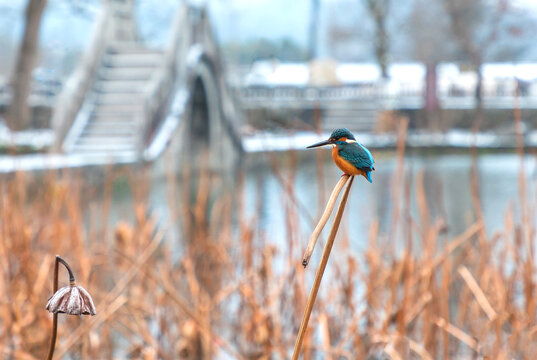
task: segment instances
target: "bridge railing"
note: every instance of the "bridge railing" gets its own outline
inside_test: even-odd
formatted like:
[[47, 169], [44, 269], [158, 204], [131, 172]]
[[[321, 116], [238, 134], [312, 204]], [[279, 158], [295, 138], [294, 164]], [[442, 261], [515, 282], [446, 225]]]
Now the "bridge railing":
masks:
[[211, 27], [210, 21], [206, 6], [198, 14], [198, 18], [196, 22], [197, 28], [193, 30], [194, 34], [199, 36], [198, 40], [193, 37], [192, 41], [197, 42], [202, 42], [204, 47], [205, 53], [210, 56], [214, 60], [212, 64], [216, 80], [216, 85], [220, 94], [218, 104], [219, 110], [224, 127], [235, 149], [243, 150], [241, 141], [239, 128], [243, 121], [241, 112], [237, 111], [239, 108], [237, 98], [232, 94], [232, 90], [225, 76], [226, 70], [222, 61], [223, 57]]
[[[336, 101], [349, 101], [368, 102], [376, 105], [380, 108], [392, 109], [401, 108], [421, 108], [425, 105], [424, 100], [425, 88], [417, 86], [399, 86], [391, 88], [383, 83], [375, 84], [331, 86], [320, 87], [314, 86], [258, 86], [236, 87], [234, 90], [236, 98], [240, 99], [242, 108], [271, 107], [286, 106], [296, 108], [310, 107], [314, 104], [329, 105]], [[513, 93], [488, 90], [482, 92], [483, 106], [487, 108], [512, 108], [518, 100], [520, 107], [537, 108], [537, 95], [529, 92], [521, 92], [517, 100], [517, 95]], [[454, 108], [469, 109], [475, 107], [476, 101], [473, 91], [463, 93], [439, 90], [437, 94], [442, 108]]]
[[[60, 92], [62, 87], [61, 85], [61, 81], [56, 79], [46, 80], [37, 79], [34, 77], [31, 84], [30, 93], [27, 101], [30, 107], [42, 106], [47, 107], [53, 107], [55, 98]], [[12, 95], [12, 89], [8, 82], [4, 79], [0, 77], [0, 107], [5, 107], [10, 103]]]
[[105, 2], [102, 7], [95, 24], [96, 31], [93, 31], [93, 36], [89, 46], [84, 53], [81, 60], [73, 73], [66, 82], [57, 98], [53, 116], [52, 123], [55, 129], [57, 146], [60, 145], [67, 134], [81, 108], [88, 90], [91, 84], [100, 60], [107, 46], [109, 39], [112, 39], [113, 23], [112, 12], [110, 6]]
[[[355, 85], [329, 86], [252, 86], [236, 89], [240, 98], [250, 101], [265, 101], [269, 100], [280, 101], [296, 101], [294, 100], [315, 101], [341, 99], [363, 97], [388, 98], [396, 94], [384, 84], [371, 83], [373, 84]], [[421, 89], [410, 89], [400, 89], [408, 94], [421, 95]]]
[[181, 31], [187, 15], [187, 7], [184, 3], [177, 12], [174, 18], [171, 29], [171, 35], [166, 46], [161, 67], [156, 71], [146, 89], [144, 95], [143, 114], [139, 121], [140, 135], [138, 147], [139, 151], [143, 151], [151, 139], [157, 129], [165, 111], [166, 111], [177, 80], [179, 66], [179, 48], [184, 41], [185, 35]]

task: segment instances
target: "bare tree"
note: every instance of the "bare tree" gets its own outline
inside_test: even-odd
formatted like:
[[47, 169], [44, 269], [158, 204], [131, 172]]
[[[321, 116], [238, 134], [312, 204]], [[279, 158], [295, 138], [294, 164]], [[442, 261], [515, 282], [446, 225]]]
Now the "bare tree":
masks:
[[320, 4], [320, 0], [311, 0], [311, 10], [310, 17], [308, 46], [309, 48], [309, 60], [312, 60], [316, 58], [318, 54], [317, 47], [317, 43], [319, 23]]
[[326, 36], [326, 45], [331, 57], [338, 61], [350, 62], [357, 61], [366, 61], [371, 57], [367, 50], [371, 41], [364, 28], [363, 20], [364, 14], [359, 2], [355, 1], [341, 1], [339, 2], [327, 2], [323, 3], [323, 16], [326, 20], [327, 27]]
[[498, 0], [496, 7], [488, 0], [443, 0], [444, 7], [450, 21], [450, 28], [455, 40], [462, 52], [466, 55], [477, 74], [477, 82], [475, 90], [476, 108], [478, 112], [474, 130], [478, 129], [483, 117], [482, 112], [482, 84], [483, 80], [482, 71], [482, 65], [487, 55], [497, 38], [500, 20], [505, 10], [505, 0]]
[[452, 45], [453, 40], [449, 33], [449, 24], [446, 19], [442, 3], [438, 1], [422, 0], [415, 0], [413, 6], [408, 23], [409, 31], [412, 42], [414, 58], [424, 63], [426, 67], [425, 90], [425, 109], [430, 112], [438, 110], [440, 106], [439, 100], [437, 96], [437, 74], [436, 70], [438, 63], [448, 58], [452, 58], [454, 53], [454, 49]]
[[389, 50], [389, 38], [387, 26], [387, 23], [391, 0], [363, 0], [373, 20], [375, 29], [375, 40], [374, 45], [375, 51], [375, 56], [381, 69], [382, 78], [387, 78], [387, 73]]
[[12, 99], [7, 112], [6, 118], [8, 127], [13, 130], [20, 130], [29, 127], [30, 123], [30, 110], [27, 102], [30, 91], [32, 75], [32, 71], [36, 62], [39, 30], [43, 12], [47, 2], [46, 0], [29, 0], [26, 10], [25, 18], [26, 22], [23, 38], [20, 46], [14, 71], [11, 79], [12, 95]]

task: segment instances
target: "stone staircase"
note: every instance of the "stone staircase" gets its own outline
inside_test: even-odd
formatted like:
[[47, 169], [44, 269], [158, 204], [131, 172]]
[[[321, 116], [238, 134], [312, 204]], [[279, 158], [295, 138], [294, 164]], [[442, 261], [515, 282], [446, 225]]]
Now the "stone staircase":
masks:
[[323, 108], [322, 126], [324, 131], [330, 132], [334, 129], [344, 127], [352, 131], [361, 132], [369, 132], [373, 131], [376, 123], [378, 113], [380, 109], [379, 105], [374, 101], [369, 102], [352, 99], [354, 100], [340, 100], [332, 101]]
[[92, 83], [86, 94], [84, 103], [63, 143], [63, 150], [67, 153], [81, 154], [118, 155], [138, 156], [141, 149], [143, 132], [141, 128], [144, 116], [147, 89], [156, 71], [162, 66], [163, 58], [163, 51], [149, 49], [137, 40], [132, 11], [132, 1], [128, 0], [111, 0], [113, 28], [112, 39], [105, 48], [97, 66]]
[[162, 58], [162, 52], [145, 48], [140, 44], [128, 42], [114, 44], [107, 49], [97, 72], [97, 77], [88, 95], [86, 107], [82, 109], [81, 119], [76, 119], [81, 124], [75, 124], [71, 130], [64, 144], [64, 150], [69, 153], [88, 153], [119, 152], [134, 155], [138, 152], [142, 133], [139, 128], [144, 109], [145, 91], [155, 70], [160, 66]]

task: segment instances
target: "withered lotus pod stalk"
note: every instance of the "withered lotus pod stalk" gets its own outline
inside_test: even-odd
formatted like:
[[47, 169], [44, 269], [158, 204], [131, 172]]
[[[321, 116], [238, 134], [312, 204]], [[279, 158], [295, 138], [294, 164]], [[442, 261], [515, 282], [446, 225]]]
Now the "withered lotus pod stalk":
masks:
[[69, 286], [63, 287], [55, 292], [48, 302], [46, 308], [50, 313], [64, 313], [72, 315], [95, 315], [96, 313], [95, 307], [92, 299], [90, 295], [83, 287], [76, 285], [74, 276], [69, 266], [61, 257], [57, 256], [56, 258], [60, 263], [64, 264], [68, 271], [69, 272], [70, 282]]
[[[90, 295], [83, 287], [76, 285], [75, 279], [72, 271], [67, 262], [58, 255], [56, 257], [54, 272], [54, 293], [48, 301], [46, 308], [49, 312], [53, 313], [53, 326], [50, 345], [47, 360], [52, 360], [55, 347], [57, 331], [57, 313], [63, 313], [73, 315], [96, 315], [96, 308]], [[69, 286], [65, 286], [58, 290], [58, 271], [59, 263], [62, 263], [68, 271], [69, 275]]]
[[95, 315], [96, 313], [95, 307], [92, 299], [89, 293], [82, 287], [77, 285], [74, 282], [67, 286], [60, 288], [49, 300], [46, 307], [49, 312], [54, 313], [63, 313], [73, 315]]

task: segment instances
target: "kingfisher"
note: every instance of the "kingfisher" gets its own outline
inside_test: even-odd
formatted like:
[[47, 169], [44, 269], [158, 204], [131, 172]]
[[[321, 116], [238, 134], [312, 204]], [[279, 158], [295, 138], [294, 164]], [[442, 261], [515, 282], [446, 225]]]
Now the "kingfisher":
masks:
[[313, 148], [328, 145], [333, 145], [332, 157], [337, 166], [346, 174], [351, 175], [362, 175], [372, 184], [371, 172], [375, 170], [373, 157], [370, 151], [364, 146], [357, 142], [353, 134], [347, 128], [340, 128], [333, 131], [328, 140], [323, 141], [309, 146], [306, 148]]

